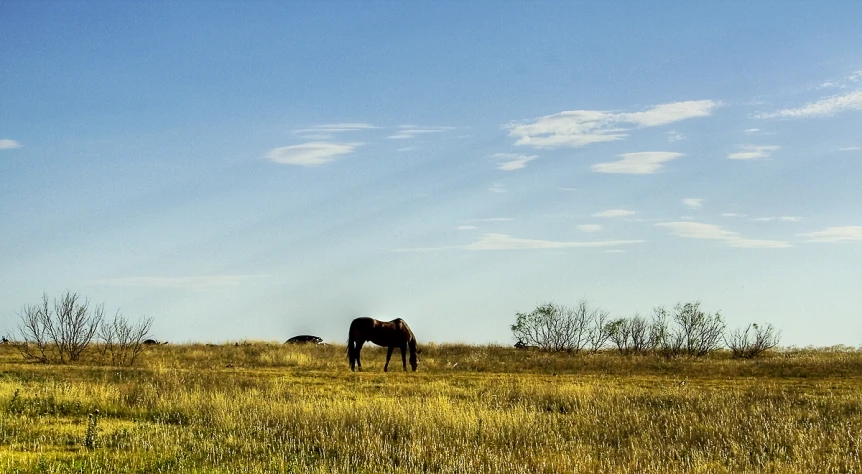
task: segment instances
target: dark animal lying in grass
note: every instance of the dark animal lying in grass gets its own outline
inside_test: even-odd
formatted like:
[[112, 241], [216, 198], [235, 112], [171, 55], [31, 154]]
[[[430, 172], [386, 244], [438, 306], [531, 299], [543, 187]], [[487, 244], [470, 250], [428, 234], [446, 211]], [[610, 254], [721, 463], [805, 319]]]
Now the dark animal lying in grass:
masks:
[[161, 345], [168, 344], [168, 342], [161, 342], [157, 340], [153, 339], [147, 339], [143, 341], [144, 346], [145, 345]]
[[384, 370], [387, 371], [393, 350], [397, 347], [401, 350], [403, 368], [406, 372], [406, 353], [409, 347], [410, 357], [410, 364], [413, 371], [417, 370], [419, 352], [416, 347], [416, 338], [406, 323], [401, 318], [386, 322], [380, 321], [370, 318], [358, 318], [353, 320], [349, 329], [348, 348], [348, 355], [350, 362], [351, 370], [355, 370], [357, 365], [361, 371], [360, 352], [363, 345], [367, 340], [379, 346], [388, 348]]
[[322, 344], [323, 342], [322, 338], [316, 336], [308, 335], [300, 335], [289, 338], [284, 344]]
[[527, 344], [520, 340], [519, 341], [515, 343], [514, 347], [520, 349], [526, 349], [524, 350], [533, 349], [538, 349], [538, 346], [527, 345]]

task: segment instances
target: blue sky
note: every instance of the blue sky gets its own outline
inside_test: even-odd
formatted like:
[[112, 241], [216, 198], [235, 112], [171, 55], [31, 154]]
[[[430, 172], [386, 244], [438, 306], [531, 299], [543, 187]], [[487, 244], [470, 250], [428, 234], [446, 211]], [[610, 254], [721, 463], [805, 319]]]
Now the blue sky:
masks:
[[519, 313], [549, 300], [570, 305], [585, 297], [617, 316], [646, 315], [655, 306], [695, 300], [723, 314], [731, 327], [767, 321], [782, 329], [784, 345], [862, 344], [862, 28], [859, 2], [544, 2], [0, 2], [0, 329], [14, 330], [22, 306], [70, 289], [129, 317], [152, 316], [154, 336], [172, 341], [280, 340], [309, 332], [340, 343], [352, 317], [405, 318], [421, 341], [512, 343], [508, 327]]

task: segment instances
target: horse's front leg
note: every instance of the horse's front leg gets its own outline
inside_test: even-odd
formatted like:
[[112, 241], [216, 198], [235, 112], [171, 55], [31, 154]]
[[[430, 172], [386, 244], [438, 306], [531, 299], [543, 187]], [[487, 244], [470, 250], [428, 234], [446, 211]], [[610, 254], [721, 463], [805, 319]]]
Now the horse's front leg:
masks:
[[388, 365], [390, 361], [394, 348], [395, 347], [391, 346], [389, 348], [388, 346], [386, 360], [384, 367], [384, 372], [388, 371]]
[[406, 357], [407, 347], [403, 345], [400, 347], [402, 360], [403, 370], [407, 372], [407, 366]]

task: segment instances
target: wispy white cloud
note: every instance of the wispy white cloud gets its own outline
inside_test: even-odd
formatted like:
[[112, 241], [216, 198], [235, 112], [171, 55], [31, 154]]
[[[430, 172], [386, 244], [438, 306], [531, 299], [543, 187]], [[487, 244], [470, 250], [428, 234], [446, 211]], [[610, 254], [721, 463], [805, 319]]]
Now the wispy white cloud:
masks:
[[606, 173], [629, 174], [651, 174], [657, 172], [663, 167], [665, 162], [676, 159], [684, 155], [680, 153], [668, 152], [639, 152], [633, 153], [619, 154], [622, 160], [614, 162], [600, 163], [594, 165], [590, 168], [595, 172]]
[[517, 238], [504, 234], [484, 234], [474, 242], [466, 245], [441, 247], [409, 248], [396, 249], [400, 252], [423, 252], [449, 250], [487, 251], [494, 250], [531, 250], [600, 247], [611, 247], [645, 242], [641, 240], [582, 241], [555, 241]]
[[797, 108], [791, 108], [779, 110], [774, 112], [757, 114], [755, 118], [767, 119], [778, 118], [804, 118], [825, 117], [832, 116], [840, 112], [851, 110], [862, 110], [862, 90], [858, 90], [846, 94], [829, 97], [813, 102]]
[[402, 152], [413, 151], [418, 149], [418, 147], [412, 146], [408, 147], [405, 147], [399, 148], [395, 151]]
[[696, 101], [684, 101], [658, 105], [646, 111], [640, 112], [620, 114], [623, 122], [635, 123], [640, 127], [649, 127], [663, 125], [691, 118], [702, 117], [711, 115], [713, 109], [720, 105], [718, 102], [710, 100], [700, 100]]
[[504, 184], [500, 183], [494, 183], [489, 189], [490, 192], [499, 193], [504, 193], [507, 191]]
[[642, 240], [625, 240], [603, 241], [586, 242], [576, 241], [554, 241], [531, 239], [524, 239], [512, 237], [504, 234], [485, 234], [480, 239], [473, 243], [462, 247], [467, 250], [511, 250], [544, 249], [576, 248], [587, 247], [603, 247], [642, 243]]
[[848, 87], [861, 80], [862, 80], [862, 70], [855, 72], [847, 77], [840, 80], [828, 80], [822, 83], [815, 88], [817, 89], [836, 88], [840, 89], [844, 89]]
[[846, 87], [839, 82], [835, 81], [826, 81], [817, 86], [817, 89], [834, 88], [839, 88]]
[[471, 219], [470, 222], [509, 222], [514, 221], [514, 218], [504, 217], [495, 217], [491, 218], [483, 218]]
[[377, 129], [381, 127], [366, 123], [335, 123], [333, 124], [324, 124], [302, 129], [292, 130], [291, 134], [300, 136], [306, 139], [323, 140], [332, 138], [334, 134], [345, 132], [352, 132], [366, 130]]
[[831, 227], [824, 230], [800, 235], [808, 238], [814, 242], [862, 242], [862, 226], [842, 226], [838, 227]]
[[626, 138], [631, 128], [641, 128], [659, 126], [691, 118], [709, 116], [720, 103], [710, 100], [700, 100], [661, 104], [645, 111], [632, 113], [584, 110], [566, 111], [542, 117], [528, 123], [511, 123], [507, 126], [510, 136], [516, 138], [515, 145], [528, 145], [536, 148], [581, 147], [594, 143], [614, 141]]
[[419, 127], [412, 125], [400, 125], [397, 133], [386, 137], [389, 139], [410, 139], [415, 138], [419, 135], [437, 133], [453, 130], [455, 127]]
[[750, 128], [742, 131], [747, 135], [758, 136], [771, 136], [777, 134], [774, 132], [770, 132], [757, 128]]
[[762, 217], [751, 219], [754, 221], [760, 221], [764, 222], [771, 221], [796, 222], [801, 221], [803, 218], [796, 216], [779, 216], [777, 217]]
[[729, 154], [727, 158], [737, 160], [760, 159], [771, 157], [772, 153], [780, 148], [779, 146], [744, 145], [740, 145], [739, 147], [742, 151]]
[[469, 230], [474, 230], [479, 228], [477, 226], [469, 225], [460, 225], [455, 228], [458, 230], [464, 231]]
[[339, 156], [352, 153], [363, 143], [342, 143], [320, 142], [309, 142], [303, 144], [277, 148], [270, 151], [266, 154], [266, 158], [275, 163], [304, 166], [318, 166], [336, 160]]
[[722, 213], [721, 216], [724, 217], [746, 217], [746, 215], [745, 214], [735, 213]]
[[670, 131], [669, 130], [667, 140], [668, 138], [668, 142], [673, 143], [679, 141], [686, 140], [687, 138], [685, 135], [679, 132], [675, 131]]
[[693, 222], [666, 222], [655, 224], [658, 226], [670, 229], [673, 234], [683, 238], [702, 239], [719, 240], [724, 242], [729, 246], [743, 248], [788, 248], [793, 246], [785, 241], [747, 239], [742, 237], [737, 233], [725, 230], [719, 226], [715, 225]]
[[250, 280], [263, 277], [265, 275], [205, 275], [207, 276], [172, 277], [136, 276], [102, 279], [90, 281], [89, 284], [96, 286], [139, 287], [153, 287], [183, 289], [193, 289], [197, 290], [229, 287], [238, 286]]
[[23, 146], [18, 142], [14, 140], [10, 139], [0, 139], [0, 150], [4, 150], [20, 148]]
[[862, 147], [858, 146], [848, 146], [850, 147], [845, 147], [839, 148], [839, 151], [858, 151], [862, 150]]
[[610, 209], [612, 210], [607, 210], [595, 213], [592, 217], [603, 217], [607, 218], [620, 217], [630, 216], [635, 214], [635, 212], [630, 210], [620, 209]]
[[602, 230], [603, 226], [602, 225], [592, 224], [585, 224], [583, 225], [578, 225], [578, 229], [583, 232], [597, 232]]
[[702, 207], [702, 203], [703, 199], [699, 198], [687, 198], [682, 201], [685, 206], [691, 209], [699, 209]]
[[510, 171], [524, 168], [528, 162], [533, 161], [539, 157], [536, 155], [515, 154], [509, 153], [498, 153], [491, 156], [501, 161], [500, 162], [497, 169], [505, 171]]

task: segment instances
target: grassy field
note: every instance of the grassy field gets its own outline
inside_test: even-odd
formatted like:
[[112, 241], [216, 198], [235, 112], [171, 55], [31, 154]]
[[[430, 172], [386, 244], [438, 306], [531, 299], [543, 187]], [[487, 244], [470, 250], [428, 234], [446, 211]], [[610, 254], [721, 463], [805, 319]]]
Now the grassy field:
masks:
[[862, 472], [862, 352], [850, 350], [785, 350], [757, 360], [740, 361], [719, 353], [703, 359], [666, 360], [655, 357], [625, 357], [610, 353], [568, 356], [489, 346], [424, 345], [419, 373], [403, 373], [400, 369], [383, 374], [384, 351], [368, 348], [363, 351], [364, 373], [350, 373], [344, 346], [286, 346], [256, 343], [245, 345], [190, 345], [153, 347], [143, 355], [137, 367], [119, 369], [94, 362], [63, 366], [26, 363], [10, 346], [0, 346], [0, 469], [4, 472], [313, 472], [374, 473], [378, 472], [543, 473], [584, 472], [624, 473]]

